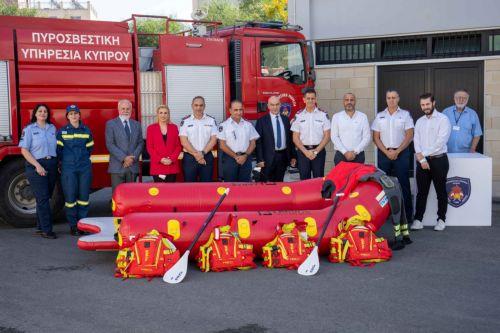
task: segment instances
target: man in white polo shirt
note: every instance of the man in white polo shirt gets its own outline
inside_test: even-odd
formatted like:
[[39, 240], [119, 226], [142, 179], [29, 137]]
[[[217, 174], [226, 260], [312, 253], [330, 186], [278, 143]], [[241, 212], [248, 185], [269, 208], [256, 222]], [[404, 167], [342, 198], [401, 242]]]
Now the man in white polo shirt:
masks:
[[445, 223], [448, 203], [446, 187], [447, 175], [449, 168], [449, 163], [447, 155], [447, 144], [451, 131], [451, 125], [447, 116], [439, 112], [435, 108], [435, 100], [432, 94], [428, 93], [420, 96], [420, 106], [425, 115], [417, 120], [415, 127], [414, 140], [415, 154], [417, 162], [416, 175], [417, 188], [416, 209], [413, 223], [411, 227], [412, 230], [418, 230], [423, 228], [422, 218], [425, 212], [428, 194], [431, 182], [433, 183], [435, 188], [438, 202], [437, 223], [433, 230], [440, 231], [445, 230]]
[[[373, 140], [378, 149], [377, 156], [377, 167], [390, 176], [395, 176], [398, 180], [401, 186], [403, 197], [406, 216], [408, 222], [411, 222], [413, 217], [413, 207], [411, 197], [411, 191], [409, 178], [410, 158], [410, 152], [408, 147], [413, 138], [414, 126], [413, 120], [409, 112], [400, 108], [398, 104], [400, 99], [398, 92], [394, 90], [387, 90], [386, 97], [387, 108], [383, 111], [377, 114], [372, 124], [373, 136]], [[404, 234], [409, 230], [402, 230]]]
[[256, 140], [260, 137], [252, 124], [243, 118], [243, 105], [241, 101], [237, 100], [232, 100], [230, 107], [230, 111], [231, 117], [220, 124], [218, 136], [220, 148], [224, 153], [222, 160], [223, 170], [223, 177], [226, 182], [250, 182], [252, 166], [251, 161], [251, 155], [256, 146]]
[[365, 159], [364, 151], [370, 141], [371, 133], [367, 115], [355, 109], [356, 101], [356, 96], [352, 93], [346, 93], [343, 98], [344, 110], [333, 115], [331, 123], [331, 139], [334, 145], [336, 152], [334, 158], [335, 165], [343, 161], [349, 162], [364, 163]]

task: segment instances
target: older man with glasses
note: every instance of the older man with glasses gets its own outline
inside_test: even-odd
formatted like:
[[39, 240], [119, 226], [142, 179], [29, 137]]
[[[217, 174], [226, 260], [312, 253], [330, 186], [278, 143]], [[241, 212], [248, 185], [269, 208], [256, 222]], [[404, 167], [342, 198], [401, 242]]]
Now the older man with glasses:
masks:
[[482, 133], [481, 125], [476, 111], [466, 106], [469, 100], [469, 93], [464, 89], [455, 91], [454, 98], [455, 105], [446, 108], [443, 112], [448, 118], [451, 124], [452, 128], [451, 134], [447, 144], [449, 153], [475, 153]]

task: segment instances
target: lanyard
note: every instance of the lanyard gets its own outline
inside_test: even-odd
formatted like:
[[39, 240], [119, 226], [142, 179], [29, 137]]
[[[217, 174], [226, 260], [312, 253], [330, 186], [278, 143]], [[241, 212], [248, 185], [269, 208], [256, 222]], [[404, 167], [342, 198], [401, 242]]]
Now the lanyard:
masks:
[[461, 111], [463, 112], [459, 112], [460, 114], [457, 120], [456, 113], [456, 109], [453, 111], [455, 112], [453, 112], [456, 124], [457, 126], [458, 124], [458, 123], [461, 117], [465, 112], [465, 108]]

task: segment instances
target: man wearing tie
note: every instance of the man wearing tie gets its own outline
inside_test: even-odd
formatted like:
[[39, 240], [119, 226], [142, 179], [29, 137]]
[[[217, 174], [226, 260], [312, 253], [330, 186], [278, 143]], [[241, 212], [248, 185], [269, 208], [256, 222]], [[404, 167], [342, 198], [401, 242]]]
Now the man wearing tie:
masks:
[[137, 176], [139, 172], [139, 157], [142, 152], [144, 142], [143, 141], [141, 126], [139, 122], [131, 118], [132, 110], [132, 105], [130, 101], [125, 99], [118, 102], [118, 108], [119, 116], [106, 122], [105, 136], [106, 146], [110, 154], [108, 171], [111, 175], [111, 182], [113, 191], [119, 184], [129, 182], [135, 182]]
[[257, 141], [256, 149], [257, 161], [257, 166], [262, 168], [263, 181], [278, 182], [283, 182], [286, 169], [290, 163], [294, 167], [296, 163], [295, 154], [295, 150], [293, 146], [290, 128], [290, 123], [289, 118], [280, 114], [280, 110], [281, 104], [278, 96], [271, 96], [268, 100], [267, 105], [270, 113], [257, 120], [256, 129], [260, 137]]

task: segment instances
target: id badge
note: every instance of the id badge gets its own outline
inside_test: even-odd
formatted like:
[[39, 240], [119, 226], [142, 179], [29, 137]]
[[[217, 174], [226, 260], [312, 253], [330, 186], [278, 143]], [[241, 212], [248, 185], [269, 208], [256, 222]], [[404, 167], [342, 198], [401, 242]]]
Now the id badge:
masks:
[[460, 130], [460, 126], [456, 125], [454, 126], [453, 127], [454, 132], [455, 131], [459, 131]]

